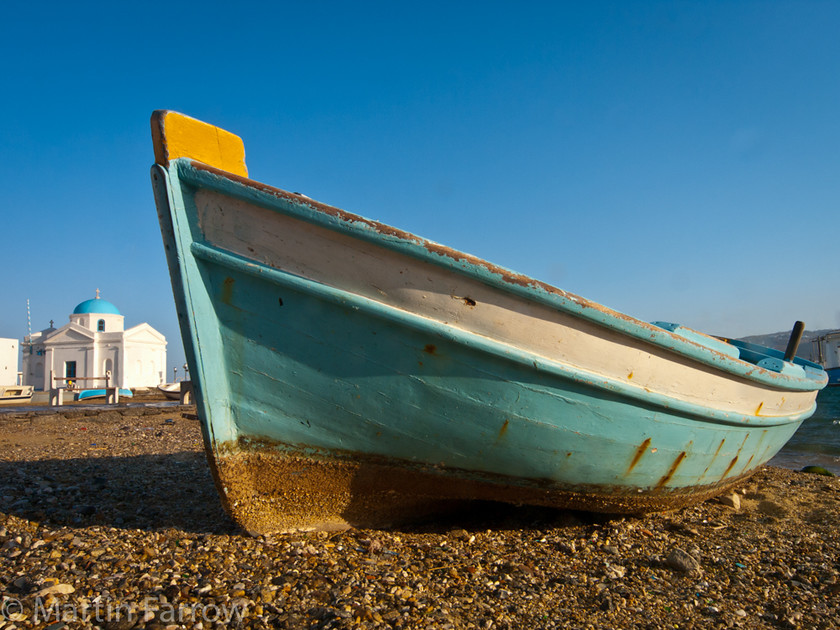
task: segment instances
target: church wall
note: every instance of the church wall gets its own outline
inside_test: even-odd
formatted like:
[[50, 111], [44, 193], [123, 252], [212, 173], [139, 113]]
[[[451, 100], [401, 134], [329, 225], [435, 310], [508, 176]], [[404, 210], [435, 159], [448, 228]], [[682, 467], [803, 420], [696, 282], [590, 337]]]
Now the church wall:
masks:
[[[92, 371], [87, 352], [84, 347], [61, 345], [48, 350], [47, 355], [49, 360], [46, 373], [48, 388], [51, 369], [54, 377], [63, 377], [67, 375], [67, 364], [70, 362], [75, 362], [75, 377], [84, 377], [97, 376]], [[75, 385], [76, 388], [87, 388], [92, 386], [90, 381], [78, 381]], [[62, 380], [55, 383], [58, 386], [63, 386], [67, 382]]]
[[165, 349], [151, 344], [126, 344], [126, 364], [127, 380], [131, 387], [155, 387], [164, 381], [165, 373]]
[[[115, 333], [124, 331], [124, 316], [107, 313], [102, 314], [92, 313], [74, 314], [70, 314], [70, 321], [77, 324], [82, 327], [95, 332]], [[104, 330], [99, 330], [101, 324]]]
[[127, 387], [125, 381], [121, 363], [121, 356], [120, 347], [113, 345], [105, 346], [100, 348], [98, 354], [98, 375], [105, 376], [109, 370], [111, 373], [111, 378], [109, 382], [110, 386]]

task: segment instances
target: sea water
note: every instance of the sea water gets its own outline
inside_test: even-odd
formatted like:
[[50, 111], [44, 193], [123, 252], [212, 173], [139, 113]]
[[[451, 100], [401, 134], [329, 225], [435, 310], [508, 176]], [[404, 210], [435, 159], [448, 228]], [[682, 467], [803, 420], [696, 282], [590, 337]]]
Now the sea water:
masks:
[[805, 466], [811, 465], [822, 466], [836, 475], [840, 475], [840, 386], [830, 386], [820, 391], [817, 398], [817, 409], [813, 416], [805, 421], [785, 446], [769, 463], [775, 466], [798, 470]]

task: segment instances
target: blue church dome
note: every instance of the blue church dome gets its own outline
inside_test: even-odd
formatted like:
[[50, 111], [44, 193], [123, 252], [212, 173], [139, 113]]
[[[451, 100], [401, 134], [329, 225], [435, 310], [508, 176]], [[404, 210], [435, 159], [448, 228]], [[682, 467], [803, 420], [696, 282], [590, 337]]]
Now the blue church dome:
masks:
[[122, 315], [115, 305], [106, 300], [99, 298], [97, 289], [97, 297], [95, 298], [84, 301], [75, 307], [73, 314], [107, 314]]

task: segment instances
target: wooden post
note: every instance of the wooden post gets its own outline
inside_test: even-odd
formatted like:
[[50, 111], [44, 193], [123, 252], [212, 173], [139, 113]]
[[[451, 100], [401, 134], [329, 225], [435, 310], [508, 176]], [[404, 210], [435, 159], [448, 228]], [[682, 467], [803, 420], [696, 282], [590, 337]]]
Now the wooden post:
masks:
[[64, 389], [60, 387], [56, 388], [51, 386], [50, 390], [49, 403], [50, 406], [63, 406], [63, 399]]
[[185, 405], [192, 404], [193, 393], [193, 389], [191, 381], [180, 381], [180, 404]]

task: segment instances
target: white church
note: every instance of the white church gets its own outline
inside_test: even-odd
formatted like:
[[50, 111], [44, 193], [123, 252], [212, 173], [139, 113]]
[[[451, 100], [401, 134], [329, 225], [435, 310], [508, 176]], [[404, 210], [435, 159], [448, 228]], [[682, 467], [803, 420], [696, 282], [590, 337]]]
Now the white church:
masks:
[[67, 381], [61, 380], [51, 383], [52, 376], [80, 379], [73, 385], [79, 389], [97, 389], [106, 387], [105, 375], [110, 375], [109, 385], [127, 389], [155, 387], [164, 381], [166, 366], [166, 338], [145, 322], [125, 330], [124, 317], [112, 303], [101, 298], [97, 289], [95, 298], [80, 303], [69, 316], [69, 323], [57, 329], [51, 324], [49, 328], [25, 337], [22, 346], [22, 359], [23, 385], [33, 385], [37, 390], [48, 390], [54, 386], [63, 387]]

